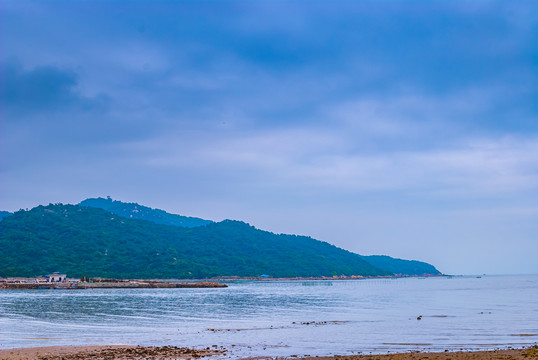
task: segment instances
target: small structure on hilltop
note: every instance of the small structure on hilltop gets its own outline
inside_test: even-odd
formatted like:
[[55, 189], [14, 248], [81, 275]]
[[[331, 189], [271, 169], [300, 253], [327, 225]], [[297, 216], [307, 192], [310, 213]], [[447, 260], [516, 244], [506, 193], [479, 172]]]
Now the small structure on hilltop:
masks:
[[57, 272], [55, 272], [49, 275], [48, 276], [48, 282], [65, 282], [67, 277], [66, 274], [61, 274]]

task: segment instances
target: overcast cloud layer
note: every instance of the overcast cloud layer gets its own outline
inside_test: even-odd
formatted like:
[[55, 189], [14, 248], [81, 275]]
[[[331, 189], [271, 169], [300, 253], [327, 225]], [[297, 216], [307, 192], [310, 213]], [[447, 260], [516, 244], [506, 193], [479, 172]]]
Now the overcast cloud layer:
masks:
[[279, 233], [305, 234], [361, 254], [382, 254], [431, 262], [444, 273], [538, 273], [538, 18], [538, 3], [532, 1], [101, 1], [0, 1], [0, 119], [0, 209], [12, 211], [52, 202], [76, 203], [87, 197], [104, 196], [218, 221], [227, 218], [244, 220], [257, 227]]

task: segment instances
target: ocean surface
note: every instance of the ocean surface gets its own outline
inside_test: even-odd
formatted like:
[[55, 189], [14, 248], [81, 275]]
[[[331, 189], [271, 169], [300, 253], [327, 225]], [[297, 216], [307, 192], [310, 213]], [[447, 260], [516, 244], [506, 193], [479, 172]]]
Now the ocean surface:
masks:
[[147, 345], [168, 345], [198, 347], [224, 347], [229, 349], [228, 357], [357, 354], [416, 351], [472, 350], [519, 347], [538, 343], [538, 275], [526, 276], [487, 276], [315, 281], [247, 281], [230, 282], [228, 288], [206, 289], [111, 289], [89, 290], [0, 290], [0, 348], [64, 345], [112, 344]]

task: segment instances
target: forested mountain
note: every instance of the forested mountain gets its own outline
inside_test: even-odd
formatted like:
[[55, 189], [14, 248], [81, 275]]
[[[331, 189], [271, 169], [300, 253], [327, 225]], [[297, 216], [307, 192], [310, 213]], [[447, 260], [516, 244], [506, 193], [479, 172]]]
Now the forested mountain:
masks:
[[7, 211], [0, 211], [0, 221], [5, 217], [12, 215], [13, 214]]
[[352, 275], [387, 275], [392, 273], [371, 265], [358, 255], [308, 237], [291, 235], [278, 235], [256, 229], [246, 223], [228, 220], [199, 227], [189, 228], [163, 225], [143, 220], [125, 218], [101, 209], [71, 205], [52, 204], [47, 206], [39, 206], [28, 211], [21, 210], [0, 221], [0, 276], [31, 276], [59, 271], [75, 276], [127, 278], [204, 278], [216, 276], [258, 276], [263, 274], [278, 277]]
[[186, 227], [194, 227], [203, 226], [213, 222], [211, 221], [193, 217], [189, 217], [168, 213], [159, 209], [154, 209], [134, 203], [129, 203], [113, 200], [109, 197], [107, 198], [89, 198], [79, 203], [79, 206], [83, 206], [103, 209], [116, 214], [127, 218], [147, 220], [159, 224]]
[[[78, 205], [100, 208], [129, 218], [142, 219], [157, 223], [176, 226], [191, 227], [203, 226], [211, 223], [211, 221], [202, 219], [171, 214], [159, 209], [154, 209], [135, 203], [126, 203], [108, 198], [91, 198], [83, 201]], [[370, 256], [360, 256], [364, 260], [378, 268], [383, 269], [395, 274], [402, 275], [420, 275], [427, 274], [432, 275], [441, 274], [435, 267], [427, 263], [413, 260], [398, 259], [383, 255], [374, 255]]]
[[424, 274], [437, 275], [441, 273], [432, 265], [421, 261], [400, 259], [382, 255], [372, 255], [370, 256], [361, 256], [363, 260], [364, 260], [376, 267], [381, 268], [397, 275], [422, 275]]

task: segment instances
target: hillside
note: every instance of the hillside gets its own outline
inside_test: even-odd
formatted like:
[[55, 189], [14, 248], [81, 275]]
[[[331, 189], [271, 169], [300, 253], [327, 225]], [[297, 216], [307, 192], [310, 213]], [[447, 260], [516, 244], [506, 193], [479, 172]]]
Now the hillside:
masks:
[[11, 215], [13, 214], [7, 211], [0, 211], [0, 221], [4, 218]]
[[[202, 219], [182, 216], [168, 213], [158, 209], [154, 209], [134, 203], [126, 203], [108, 198], [91, 198], [83, 201], [78, 205], [100, 208], [126, 217], [147, 220], [156, 223], [177, 226], [192, 227], [203, 226], [211, 223], [211, 221]], [[407, 260], [394, 258], [384, 255], [372, 255], [370, 256], [361, 256], [361, 258], [376, 267], [398, 275], [437, 275], [441, 274], [435, 267], [427, 263], [414, 260]]]
[[370, 256], [361, 256], [363, 260], [364, 260], [376, 267], [381, 268], [397, 275], [438, 275], [441, 273], [432, 265], [424, 262], [413, 260], [407, 260], [395, 258], [383, 255], [372, 255]]
[[256, 229], [246, 223], [228, 220], [192, 228], [162, 225], [143, 220], [125, 218], [99, 208], [57, 204], [37, 207], [28, 211], [19, 211], [0, 221], [0, 276], [31, 276], [58, 271], [66, 272], [70, 276], [81, 276], [127, 278], [204, 278], [216, 276], [255, 276], [266, 274], [276, 277], [350, 275], [386, 275], [392, 273], [373, 266], [358, 255], [317, 240], [308, 237], [291, 235], [278, 235]]
[[134, 203], [127, 203], [113, 200], [110, 198], [89, 198], [79, 203], [79, 206], [91, 207], [96, 208], [100, 208], [126, 218], [146, 220], [159, 224], [184, 227], [197, 227], [206, 225], [213, 222], [211, 221], [193, 217], [189, 217], [168, 213], [159, 209], [154, 209]]

